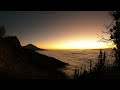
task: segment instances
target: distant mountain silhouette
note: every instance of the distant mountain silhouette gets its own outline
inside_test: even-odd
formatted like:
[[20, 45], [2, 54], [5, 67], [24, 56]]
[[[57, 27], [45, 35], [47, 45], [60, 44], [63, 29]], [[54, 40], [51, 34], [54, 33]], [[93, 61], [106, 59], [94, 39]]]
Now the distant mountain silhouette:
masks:
[[[66, 78], [66, 75], [57, 68], [62, 68], [66, 66], [68, 64], [56, 59], [55, 58], [46, 56], [38, 53], [33, 50], [24, 48], [21, 45], [19, 39], [15, 36], [11, 36], [9, 37], [1, 38], [0, 41], [0, 79], [6, 78], [21, 79], [53, 79]], [[34, 47], [36, 46], [30, 44], [25, 47], [30, 46]]]
[[29, 45], [23, 46], [23, 48], [33, 50], [46, 50], [44, 49], [39, 48], [32, 44], [27, 44]]

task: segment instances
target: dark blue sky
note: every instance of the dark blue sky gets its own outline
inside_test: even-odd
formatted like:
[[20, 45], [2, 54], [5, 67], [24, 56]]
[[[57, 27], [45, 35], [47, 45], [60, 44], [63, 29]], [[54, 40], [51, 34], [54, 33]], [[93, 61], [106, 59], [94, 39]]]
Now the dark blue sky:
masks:
[[[34, 44], [39, 47], [44, 48], [66, 48], [68, 44], [75, 42], [81, 42], [85, 41], [88, 42], [93, 41], [93, 42], [97, 40], [97, 34], [100, 33], [101, 35], [101, 31], [105, 29], [102, 25], [110, 23], [111, 20], [108, 16], [106, 11], [64, 11], [0, 11], [0, 25], [5, 24], [7, 30], [7, 34], [10, 35], [16, 35], [19, 39], [22, 45], [25, 45], [30, 43]], [[73, 48], [72, 46], [68, 48]]]

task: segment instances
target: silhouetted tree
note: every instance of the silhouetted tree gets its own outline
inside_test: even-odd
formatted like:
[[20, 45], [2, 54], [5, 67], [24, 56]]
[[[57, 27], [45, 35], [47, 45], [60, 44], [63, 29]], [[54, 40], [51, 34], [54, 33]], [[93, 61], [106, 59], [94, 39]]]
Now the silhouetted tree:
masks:
[[0, 25], [0, 38], [3, 38], [4, 37], [6, 32], [5, 27], [3, 24], [1, 27]]
[[113, 19], [112, 23], [108, 26], [107, 27], [109, 35], [110, 33], [110, 38], [113, 42], [116, 47], [114, 48], [116, 61], [119, 67], [120, 67], [120, 11], [110, 11], [109, 14]]
[[100, 53], [98, 57], [98, 64], [101, 64], [102, 62], [103, 57], [103, 53], [100, 49]]
[[104, 32], [110, 35], [109, 39], [102, 38], [103, 41], [106, 42], [112, 41], [115, 46], [115, 48], [113, 49], [115, 52], [115, 60], [116, 64], [107, 64], [105, 65], [106, 58], [106, 54], [105, 50], [103, 53], [100, 49], [100, 53], [98, 57], [98, 63], [95, 64], [95, 67], [93, 67], [92, 71], [91, 68], [92, 65], [90, 61], [90, 73], [87, 73], [87, 74], [84, 72], [81, 74], [80, 75], [78, 78], [79, 79], [83, 78], [83, 76], [87, 76], [86, 75], [88, 76], [86, 77], [87, 79], [90, 74], [92, 77], [93, 78], [99, 78], [99, 77], [102, 73], [104, 78], [104, 74], [103, 73], [107, 72], [111, 72], [113, 73], [117, 71], [120, 71], [120, 11], [109, 11], [109, 14], [112, 18], [113, 19], [110, 25], [109, 25], [105, 27], [109, 30], [106, 32]]
[[100, 55], [99, 53], [98, 59], [97, 70], [100, 71], [101, 71], [104, 65], [105, 57], [105, 53], [103, 53], [100, 49]]

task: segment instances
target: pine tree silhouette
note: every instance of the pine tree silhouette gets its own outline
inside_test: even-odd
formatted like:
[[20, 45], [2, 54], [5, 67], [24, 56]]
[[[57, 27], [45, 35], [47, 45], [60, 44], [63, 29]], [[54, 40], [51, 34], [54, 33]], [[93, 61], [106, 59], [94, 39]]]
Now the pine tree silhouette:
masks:
[[5, 31], [5, 26], [3, 25], [1, 26], [0, 27], [0, 38], [1, 38], [5, 37], [6, 29]]
[[110, 39], [112, 40], [116, 47], [114, 50], [115, 50], [115, 54], [116, 62], [118, 65], [120, 69], [120, 11], [110, 11], [109, 14], [113, 19], [112, 23], [108, 26], [107, 27], [108, 31], [110, 35]]

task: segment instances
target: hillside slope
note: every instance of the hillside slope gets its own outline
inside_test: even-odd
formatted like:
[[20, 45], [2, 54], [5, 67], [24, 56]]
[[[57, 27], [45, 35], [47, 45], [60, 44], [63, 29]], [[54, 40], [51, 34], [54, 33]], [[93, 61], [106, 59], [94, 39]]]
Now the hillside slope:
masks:
[[13, 78], [34, 79], [54, 79], [63, 78], [66, 76], [63, 73], [57, 70], [58, 68], [63, 67], [67, 64], [58, 60], [54, 58], [39, 54], [40, 53], [35, 52], [32, 50], [26, 49], [21, 46], [19, 41], [16, 36], [10, 36], [12, 37], [3, 38], [5, 39], [0, 39], [0, 78]]

